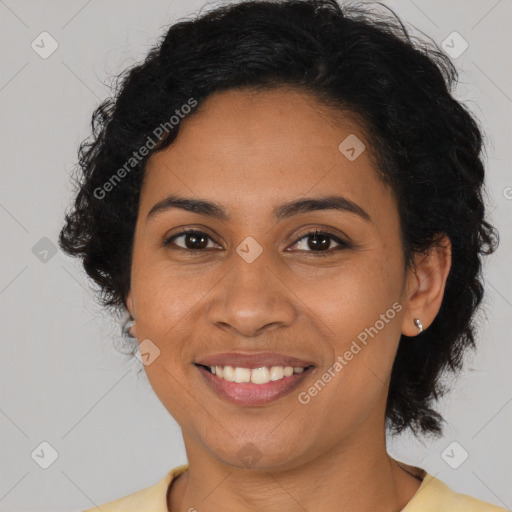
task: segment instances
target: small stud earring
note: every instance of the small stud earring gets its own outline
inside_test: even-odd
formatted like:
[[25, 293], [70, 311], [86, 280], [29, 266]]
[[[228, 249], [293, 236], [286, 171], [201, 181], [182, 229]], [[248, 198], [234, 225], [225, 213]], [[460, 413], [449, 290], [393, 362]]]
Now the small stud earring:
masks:
[[135, 324], [135, 320], [133, 318], [129, 313], [126, 317], [124, 322], [122, 326], [122, 334], [124, 338], [129, 339], [134, 339], [136, 338], [132, 335], [130, 331], [131, 327]]
[[415, 318], [414, 321], [415, 325], [418, 327], [419, 333], [423, 332], [423, 327], [421, 322], [419, 318]]

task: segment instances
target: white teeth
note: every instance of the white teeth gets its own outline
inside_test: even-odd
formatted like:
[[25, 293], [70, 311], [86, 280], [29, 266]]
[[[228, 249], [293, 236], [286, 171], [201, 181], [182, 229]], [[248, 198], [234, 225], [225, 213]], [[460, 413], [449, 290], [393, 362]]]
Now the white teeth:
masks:
[[272, 381], [281, 380], [284, 376], [284, 368], [281, 366], [272, 366], [270, 370], [270, 377]]
[[251, 373], [251, 382], [257, 384], [262, 384], [270, 382], [270, 373], [267, 367], [260, 367], [262, 368], [257, 368], [252, 370]]
[[209, 368], [212, 374], [227, 381], [231, 382], [244, 383], [265, 384], [271, 381], [276, 381], [303, 372], [305, 368], [301, 367], [281, 366], [263, 367], [251, 369], [240, 367], [224, 366], [226, 367], [216, 366], [210, 366]]
[[251, 370], [246, 368], [244, 368], [236, 367], [234, 371], [234, 381], [238, 383], [249, 382], [250, 382], [251, 378]]
[[223, 369], [223, 378], [228, 381], [231, 382], [235, 381], [234, 380], [234, 371], [233, 367], [229, 366], [225, 366]]

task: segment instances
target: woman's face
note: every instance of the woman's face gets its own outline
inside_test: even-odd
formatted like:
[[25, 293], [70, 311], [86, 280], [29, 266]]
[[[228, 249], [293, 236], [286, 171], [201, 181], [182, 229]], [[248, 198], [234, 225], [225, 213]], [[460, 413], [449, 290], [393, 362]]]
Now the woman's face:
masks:
[[[336, 125], [311, 97], [284, 88], [258, 94], [245, 90], [223, 92], [211, 96], [201, 105], [201, 111], [184, 121], [173, 145], [149, 158], [142, 190], [134, 243], [131, 290], [126, 302], [136, 321], [136, 335], [140, 343], [148, 379], [162, 403], [181, 426], [188, 449], [235, 466], [261, 468], [291, 467], [335, 450], [349, 450], [361, 443], [382, 441], [387, 388], [400, 333], [416, 334], [415, 326], [405, 332], [403, 325], [409, 291], [409, 273], [405, 273], [397, 207], [390, 190], [379, 180], [370, 156], [370, 144], [359, 126], [340, 113]], [[242, 360], [229, 355], [220, 360], [222, 366], [240, 366], [237, 379], [244, 380], [253, 366], [287, 366], [285, 357], [294, 357], [313, 367], [289, 377], [274, 368], [270, 383], [230, 383], [196, 365], [223, 353], [277, 353], [276, 359]], [[154, 206], [170, 196], [212, 202], [226, 214], [224, 219], [207, 212], [171, 207], [147, 216]], [[340, 195], [339, 208], [278, 210], [287, 203]], [[168, 245], [164, 243], [185, 228], [200, 234], [176, 236]], [[255, 379], [269, 380], [265, 370], [257, 370]], [[314, 236], [315, 228], [331, 236]]]

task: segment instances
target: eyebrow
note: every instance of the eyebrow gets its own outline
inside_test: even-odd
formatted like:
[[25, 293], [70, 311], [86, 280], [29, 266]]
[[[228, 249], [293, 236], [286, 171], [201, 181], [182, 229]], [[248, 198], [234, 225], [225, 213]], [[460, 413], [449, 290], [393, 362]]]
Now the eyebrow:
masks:
[[[372, 222], [370, 215], [361, 207], [352, 201], [342, 196], [335, 195], [321, 197], [295, 200], [277, 206], [273, 211], [274, 216], [277, 221], [280, 221], [298, 214], [321, 210], [336, 210], [357, 215], [368, 222]], [[146, 218], [146, 222], [161, 213], [174, 208], [212, 217], [224, 221], [229, 221], [229, 216], [224, 208], [219, 204], [203, 199], [189, 198], [181, 197], [176, 195], [172, 195], [155, 204], [151, 209]]]

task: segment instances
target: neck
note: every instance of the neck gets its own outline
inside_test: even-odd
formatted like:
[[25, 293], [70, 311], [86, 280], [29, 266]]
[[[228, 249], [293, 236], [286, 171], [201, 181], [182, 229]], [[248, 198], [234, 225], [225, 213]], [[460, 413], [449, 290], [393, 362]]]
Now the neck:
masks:
[[171, 512], [183, 512], [194, 510], [205, 512], [222, 510], [226, 512], [253, 512], [265, 509], [292, 512], [303, 509], [309, 512], [336, 512], [354, 510], [361, 512], [397, 512], [406, 506], [421, 484], [420, 478], [414, 476], [405, 468], [400, 466], [386, 453], [384, 435], [377, 444], [366, 442], [364, 436], [360, 436], [360, 441], [334, 447], [313, 459], [281, 470], [269, 469], [251, 470], [226, 464], [205, 454], [204, 450], [200, 450], [184, 435], [190, 468], [176, 480], [171, 487], [168, 498], [168, 507]]

